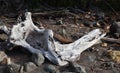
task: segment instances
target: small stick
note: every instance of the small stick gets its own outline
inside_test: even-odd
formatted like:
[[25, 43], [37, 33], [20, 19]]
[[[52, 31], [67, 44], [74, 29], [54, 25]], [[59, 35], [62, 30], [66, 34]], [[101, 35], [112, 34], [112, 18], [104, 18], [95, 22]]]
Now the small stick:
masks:
[[115, 10], [107, 1], [103, 0], [108, 7], [115, 13], [115, 15], [119, 16], [119, 15]]
[[50, 12], [51, 11], [47, 12], [40, 13], [42, 12], [36, 13], [31, 14], [34, 16], [41, 15], [48, 15], [58, 13], [60, 14], [60, 12], [63, 16], [63, 14], [70, 15], [75, 17], [80, 18], [77, 14], [70, 12], [68, 11], [70, 10], [63, 10], [59, 11], [52, 11]]
[[74, 41], [68, 38], [65, 38], [62, 36], [58, 34], [54, 33], [54, 38], [63, 43], [67, 43], [65, 44], [70, 43], [72, 43]]
[[120, 39], [117, 39], [104, 37], [105, 38], [100, 39], [103, 41], [106, 41], [107, 42], [120, 44]]

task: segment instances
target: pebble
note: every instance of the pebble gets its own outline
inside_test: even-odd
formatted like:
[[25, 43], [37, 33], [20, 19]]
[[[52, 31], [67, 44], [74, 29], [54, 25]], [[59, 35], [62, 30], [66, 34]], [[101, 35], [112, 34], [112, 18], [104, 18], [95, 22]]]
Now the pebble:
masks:
[[96, 56], [92, 55], [90, 56], [88, 56], [90, 62], [94, 62], [96, 58]]
[[107, 47], [109, 45], [106, 43], [102, 43], [101, 46], [103, 47]]
[[60, 19], [56, 21], [56, 25], [62, 25], [63, 23], [62, 19]]
[[0, 51], [0, 62], [4, 60], [6, 57], [7, 59], [7, 55], [3, 52], [5, 51]]
[[30, 62], [26, 63], [24, 65], [24, 71], [26, 72], [30, 72], [37, 68], [37, 67], [34, 63]]
[[120, 36], [120, 22], [113, 22], [110, 27], [110, 32], [112, 36], [114, 33], [115, 37], [119, 38]]
[[69, 64], [70, 64], [71, 71], [69, 72], [73, 71], [71, 72], [80, 73], [86, 73], [85, 67], [78, 64], [75, 64], [70, 62]]
[[20, 65], [16, 64], [11, 64], [6, 66], [8, 67], [6, 68], [5, 73], [19, 73], [20, 67]]
[[31, 58], [31, 59], [37, 66], [41, 66], [41, 65], [44, 61], [45, 60], [43, 55], [40, 53], [36, 53], [38, 54], [33, 54]]
[[80, 65], [75, 65], [75, 72], [78, 73], [86, 73], [85, 67], [84, 67]]
[[55, 66], [51, 65], [45, 65], [44, 70], [49, 73], [59, 73], [59, 72], [56, 68]]

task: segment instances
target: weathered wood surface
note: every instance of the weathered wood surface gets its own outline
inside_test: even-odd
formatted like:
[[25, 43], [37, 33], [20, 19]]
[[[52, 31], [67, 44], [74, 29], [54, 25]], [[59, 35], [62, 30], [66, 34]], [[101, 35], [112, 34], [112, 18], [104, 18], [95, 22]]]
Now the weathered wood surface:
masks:
[[15, 45], [19, 45], [24, 47], [29, 51], [32, 53], [41, 53], [52, 62], [55, 64], [62, 66], [62, 65], [66, 65], [68, 62], [69, 61], [74, 61], [79, 59], [81, 53], [88, 48], [92, 46], [102, 38], [105, 36], [105, 33], [103, 33], [99, 30], [101, 29], [96, 29], [90, 32], [82, 37], [76, 41], [72, 43], [68, 44], [60, 44], [59, 42], [55, 41], [55, 39], [53, 37], [53, 32], [54, 31], [43, 28], [39, 28], [36, 26], [34, 24], [31, 17], [31, 13], [30, 12], [26, 12], [25, 15], [24, 15], [18, 19], [18, 21], [17, 25], [14, 25], [9, 36], [9, 39], [10, 43], [14, 44]]

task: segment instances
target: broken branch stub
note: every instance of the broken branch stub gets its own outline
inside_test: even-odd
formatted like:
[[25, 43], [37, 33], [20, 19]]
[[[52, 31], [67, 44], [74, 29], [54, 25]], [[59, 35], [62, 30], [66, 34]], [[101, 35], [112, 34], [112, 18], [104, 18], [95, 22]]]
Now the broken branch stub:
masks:
[[85, 50], [93, 45], [103, 37], [106, 35], [104, 34], [98, 29], [96, 29], [90, 32], [81, 38], [74, 42], [69, 44], [61, 44], [54, 40], [53, 35], [53, 31], [51, 30], [46, 29], [42, 28], [40, 29], [36, 26], [34, 24], [31, 17], [31, 13], [30, 12], [26, 12], [24, 16], [25, 18], [25, 19], [21, 21], [15, 25], [13, 27], [11, 31], [10, 40], [11, 43], [17, 45], [19, 45], [26, 48], [26, 49], [32, 53], [41, 53], [52, 62], [61, 66], [64, 65], [65, 65], [69, 62], [67, 61], [74, 61], [78, 58], [79, 58], [81, 53]]

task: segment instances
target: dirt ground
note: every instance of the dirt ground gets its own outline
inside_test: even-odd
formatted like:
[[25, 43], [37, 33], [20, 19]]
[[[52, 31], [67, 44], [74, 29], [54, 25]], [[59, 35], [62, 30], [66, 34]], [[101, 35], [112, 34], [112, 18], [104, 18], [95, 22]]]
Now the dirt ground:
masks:
[[[74, 41], [76, 40], [85, 34], [94, 29], [98, 28], [103, 29], [102, 27], [97, 27], [91, 24], [90, 26], [85, 26], [82, 21], [86, 16], [87, 21], [88, 20], [90, 20], [89, 16], [89, 14], [87, 19], [87, 16], [84, 14], [80, 14], [81, 18], [81, 19], [76, 20], [73, 16], [68, 15], [64, 16], [58, 16], [51, 14], [53, 15], [45, 16], [40, 15], [38, 16], [33, 16], [33, 21], [37, 23], [36, 25], [40, 27], [41, 25], [47, 29], [52, 29], [54, 33], [61, 35], [63, 38]], [[80, 65], [85, 67], [86, 73], [120, 73], [120, 64], [112, 59], [110, 56], [109, 51], [112, 50], [118, 50], [119, 52], [119, 45], [112, 43], [106, 42], [102, 42], [102, 43], [95, 45], [89, 48], [82, 53], [79, 60], [75, 62]], [[26, 63], [26, 62], [30, 61], [30, 54], [26, 52], [24, 53], [23, 51], [19, 50], [17, 50], [21, 48], [15, 47], [13, 50], [9, 51], [6, 52], [9, 57], [10, 57], [13, 62], [20, 64]], [[12, 27], [12, 25], [16, 24], [16, 18], [9, 18], [2, 16], [1, 15], [1, 19], [5, 22], [7, 26]], [[70, 72], [70, 70], [69, 66], [60, 67], [55, 65], [54, 65], [58, 70], [59, 68], [60, 73], [63, 73]], [[40, 73], [39, 71], [42, 69], [38, 68], [31, 72], [32, 73]], [[49, 62], [45, 62], [43, 65], [43, 66], [49, 63], [50, 65], [51, 63]], [[94, 20], [92, 20], [90, 21], [94, 22]], [[3, 38], [1, 35], [0, 38]], [[57, 39], [55, 40], [60, 40], [58, 39]], [[108, 45], [103, 45], [106, 44]], [[63, 43], [62, 41], [61, 43]], [[61, 21], [63, 22], [60, 22]]]

